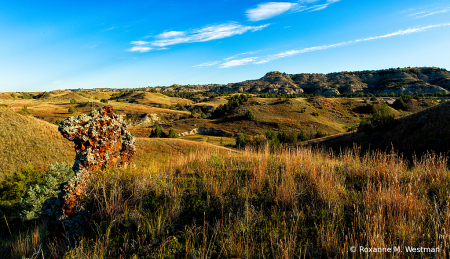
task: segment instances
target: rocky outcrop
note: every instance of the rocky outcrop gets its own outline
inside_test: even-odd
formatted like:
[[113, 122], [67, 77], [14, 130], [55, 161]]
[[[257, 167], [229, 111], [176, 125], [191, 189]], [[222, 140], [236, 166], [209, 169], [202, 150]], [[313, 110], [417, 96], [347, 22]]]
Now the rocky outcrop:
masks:
[[144, 113], [142, 114], [127, 114], [124, 119], [127, 124], [131, 126], [135, 126], [146, 127], [156, 125], [154, 124], [160, 120], [160, 119], [157, 114], [153, 113]]
[[198, 127], [200, 128], [196, 128], [190, 131], [187, 131], [179, 134], [180, 138], [182, 136], [196, 135], [197, 134], [203, 135], [218, 136], [224, 136], [228, 134], [226, 132], [221, 130], [217, 130], [213, 128], [209, 128]]
[[371, 71], [344, 72], [325, 74], [289, 74], [277, 72], [270, 72], [261, 78], [256, 80], [249, 80], [237, 83], [232, 83], [225, 85], [214, 85], [182, 86], [158, 88], [158, 91], [183, 92], [212, 92], [216, 93], [231, 92], [265, 93], [282, 94], [315, 94], [327, 96], [349, 93], [394, 93], [414, 94], [415, 93], [449, 93], [450, 89], [450, 72], [445, 69], [430, 67], [424, 67], [422, 68], [402, 68]]
[[99, 172], [107, 166], [112, 167], [114, 166], [125, 167], [130, 164], [136, 153], [135, 143], [135, 139], [126, 129], [126, 125], [120, 117], [113, 113], [113, 109], [109, 105], [96, 111], [92, 111], [89, 115], [84, 114], [82, 115], [70, 117], [60, 123], [58, 130], [65, 138], [74, 142], [76, 153], [75, 162], [73, 166], [75, 176], [67, 182], [61, 185], [61, 191], [58, 197], [49, 199], [45, 202], [42, 210], [42, 214], [48, 217], [47, 229], [55, 236], [63, 234], [70, 235], [76, 233], [78, 228], [83, 224], [88, 213], [82, 206], [80, 202], [93, 175]]

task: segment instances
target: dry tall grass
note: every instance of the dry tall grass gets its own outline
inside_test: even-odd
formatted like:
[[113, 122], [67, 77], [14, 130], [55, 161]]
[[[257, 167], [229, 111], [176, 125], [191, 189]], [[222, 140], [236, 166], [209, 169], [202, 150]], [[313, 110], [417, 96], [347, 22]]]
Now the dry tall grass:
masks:
[[[450, 194], [450, 181], [446, 158], [430, 154], [410, 164], [394, 153], [387, 154], [379, 152], [362, 155], [359, 149], [347, 150], [338, 155], [320, 150], [300, 148], [272, 153], [267, 150], [257, 152], [247, 150], [240, 153], [226, 152], [219, 153], [213, 149], [195, 151], [177, 155], [176, 159], [168, 159], [164, 167], [139, 166], [134, 169], [107, 171], [92, 187], [86, 206], [97, 212], [78, 240], [58, 245], [53, 243], [45, 248], [48, 254], [68, 258], [250, 258], [401, 258], [424, 257], [446, 258], [450, 257], [450, 210], [448, 205]], [[401, 248], [402, 253], [359, 253], [360, 246], [375, 248]], [[439, 253], [406, 253], [406, 246], [441, 249]], [[12, 251], [25, 251], [21, 242], [12, 243]], [[349, 250], [353, 245], [359, 249], [355, 254]]]
[[57, 129], [57, 126], [37, 119], [30, 116], [21, 115], [8, 108], [0, 107], [0, 179], [6, 173], [11, 173], [19, 171], [23, 167], [29, 164], [41, 169], [49, 163], [60, 162], [72, 163], [75, 156], [75, 152], [71, 143], [61, 136]]

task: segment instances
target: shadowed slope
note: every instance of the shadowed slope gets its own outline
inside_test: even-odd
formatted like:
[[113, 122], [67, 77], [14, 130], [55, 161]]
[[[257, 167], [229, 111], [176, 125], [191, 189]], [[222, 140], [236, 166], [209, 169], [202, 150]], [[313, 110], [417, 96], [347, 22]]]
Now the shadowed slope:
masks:
[[395, 125], [387, 129], [376, 131], [372, 133], [364, 132], [354, 132], [341, 134], [310, 141], [304, 144], [311, 145], [317, 145], [335, 149], [346, 147], [351, 147], [355, 144], [362, 146], [363, 149], [369, 149], [391, 150], [393, 148], [397, 151], [407, 156], [415, 154], [420, 155], [427, 151], [433, 150], [438, 153], [448, 153], [450, 149], [450, 102], [446, 102], [441, 104], [401, 118], [397, 119]]

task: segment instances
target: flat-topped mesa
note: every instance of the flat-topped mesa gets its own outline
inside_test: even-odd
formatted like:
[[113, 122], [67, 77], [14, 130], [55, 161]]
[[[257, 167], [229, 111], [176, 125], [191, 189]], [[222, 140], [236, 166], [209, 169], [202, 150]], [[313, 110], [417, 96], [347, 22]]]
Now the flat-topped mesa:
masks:
[[80, 206], [80, 201], [85, 194], [87, 186], [94, 172], [98, 172], [108, 166], [112, 166], [125, 167], [129, 165], [136, 153], [135, 143], [135, 139], [126, 129], [126, 125], [118, 115], [114, 114], [111, 106], [106, 106], [96, 111], [92, 111], [89, 115], [84, 114], [82, 115], [70, 117], [60, 123], [58, 130], [64, 137], [74, 142], [76, 153], [75, 162], [73, 166], [75, 176], [65, 183], [61, 185], [61, 191], [57, 198], [51, 198], [46, 201], [42, 209], [42, 214], [49, 218], [47, 225], [48, 230], [55, 236], [62, 235], [63, 228], [69, 235], [77, 232], [78, 227], [84, 223], [87, 212]]

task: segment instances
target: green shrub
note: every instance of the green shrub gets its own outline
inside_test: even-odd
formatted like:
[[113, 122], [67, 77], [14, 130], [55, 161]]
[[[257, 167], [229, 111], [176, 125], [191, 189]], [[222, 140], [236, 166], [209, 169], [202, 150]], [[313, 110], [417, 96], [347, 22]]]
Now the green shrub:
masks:
[[73, 97], [70, 101], [71, 104], [76, 104], [77, 102], [78, 101], [74, 98]]
[[366, 112], [373, 115], [374, 114], [378, 111], [377, 110], [375, 106], [376, 105], [371, 104], [367, 104], [365, 107]]
[[103, 98], [99, 101], [106, 104], [107, 102], [108, 104], [108, 100], [104, 98]]
[[179, 136], [172, 127], [169, 131], [168, 138], [179, 138]]
[[194, 108], [191, 112], [191, 117], [195, 117], [196, 113], [197, 115], [197, 110], [195, 109]]
[[282, 143], [288, 143], [290, 142], [289, 135], [284, 131], [280, 131], [282, 132], [278, 132], [277, 137], [278, 140]]
[[255, 117], [256, 119], [254, 112], [253, 114], [252, 110], [248, 110], [245, 115], [248, 120], [255, 120]]
[[305, 130], [301, 130], [298, 134], [297, 138], [299, 142], [300, 141], [301, 143], [301, 141], [305, 141], [309, 140], [309, 139], [305, 132], [303, 131]]
[[207, 115], [202, 111], [200, 111], [200, 114], [202, 119], [206, 119], [207, 117]]
[[162, 127], [157, 124], [156, 123], [155, 129], [152, 130], [149, 136], [149, 137], [154, 138], [167, 138], [168, 136], [164, 131]]
[[328, 134], [324, 132], [320, 131], [322, 130], [317, 130], [317, 132], [315, 134], [315, 138], [321, 138], [327, 136], [328, 136]]
[[280, 141], [278, 140], [277, 135], [272, 129], [270, 129], [266, 131], [265, 136], [268, 142], [271, 147], [276, 146], [278, 146], [277, 147], [281, 145]]
[[319, 113], [317, 112], [313, 112], [312, 115], [317, 117], [318, 115], [319, 117]]
[[30, 115], [31, 114], [28, 109], [26, 105], [24, 106], [23, 106], [20, 112], [20, 114], [25, 115]]
[[59, 188], [60, 184], [65, 182], [69, 180], [73, 175], [73, 171], [70, 166], [64, 163], [60, 164], [56, 163], [48, 166], [48, 170], [43, 174], [42, 181], [36, 183], [28, 187], [28, 188], [22, 197], [19, 206], [20, 211], [19, 214], [20, 217], [23, 221], [36, 219], [40, 216], [40, 212], [43, 204], [48, 198], [57, 196], [59, 192]]
[[358, 128], [359, 131], [368, 130], [373, 130], [378, 127], [386, 127], [392, 125], [395, 119], [395, 115], [391, 114], [388, 106], [386, 103], [383, 103], [381, 107], [379, 109], [375, 109], [375, 110], [370, 118], [362, 120], [359, 125]]
[[73, 107], [69, 107], [68, 110], [68, 112], [72, 114], [78, 111], [77, 109]]
[[398, 110], [407, 110], [407, 105], [403, 99], [404, 98], [400, 97], [396, 99], [392, 106], [394, 108]]
[[246, 135], [242, 134], [238, 134], [238, 136], [236, 138], [236, 146], [241, 147], [245, 147], [247, 143], [246, 139]]
[[32, 166], [28, 165], [19, 172], [17, 172], [11, 175], [6, 174], [4, 178], [0, 183], [0, 203], [2, 204], [11, 205], [15, 203], [20, 201], [21, 198], [25, 193], [29, 186], [37, 184], [42, 184], [44, 179], [43, 177], [43, 173], [41, 170], [37, 170]]

